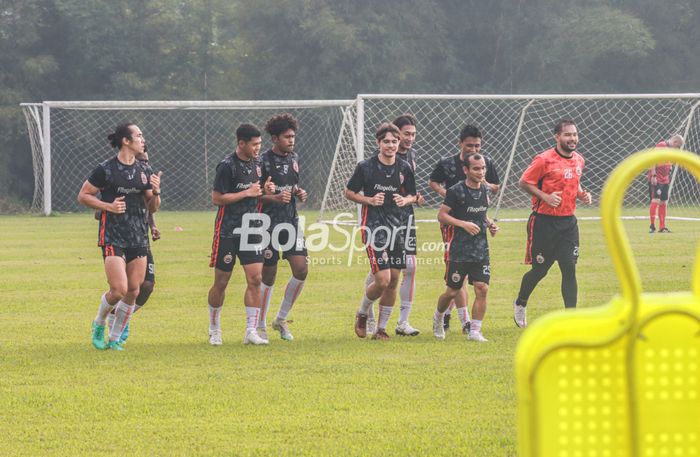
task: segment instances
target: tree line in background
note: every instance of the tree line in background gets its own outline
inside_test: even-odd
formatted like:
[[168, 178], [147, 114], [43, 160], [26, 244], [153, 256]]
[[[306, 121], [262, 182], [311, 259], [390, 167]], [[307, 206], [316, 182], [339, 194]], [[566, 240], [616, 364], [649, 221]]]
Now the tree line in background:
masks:
[[51, 100], [177, 100], [354, 98], [357, 93], [593, 93], [700, 92], [700, 53], [696, 52], [700, 34], [700, 3], [695, 0], [457, 0], [252, 0], [0, 0], [0, 210], [28, 205], [33, 191], [31, 157], [24, 119], [18, 103]]

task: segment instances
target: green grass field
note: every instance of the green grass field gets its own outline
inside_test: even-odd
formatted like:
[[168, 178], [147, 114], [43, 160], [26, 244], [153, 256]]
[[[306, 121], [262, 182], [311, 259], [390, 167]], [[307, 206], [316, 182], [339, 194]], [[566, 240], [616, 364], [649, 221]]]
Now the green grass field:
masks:
[[[0, 216], [0, 455], [423, 455], [512, 456], [516, 454], [514, 353], [521, 331], [512, 324], [512, 302], [526, 268], [523, 264], [525, 223], [503, 223], [501, 233], [491, 240], [492, 280], [484, 332], [490, 343], [475, 344], [453, 330], [442, 343], [432, 338], [431, 321], [438, 294], [444, 289], [441, 252], [421, 253], [412, 323], [424, 332], [416, 338], [393, 337], [388, 343], [355, 338], [353, 321], [368, 266], [357, 263], [358, 252], [347, 265], [347, 254], [315, 253], [307, 284], [291, 316], [295, 341], [290, 343], [272, 337], [269, 347], [249, 347], [242, 344], [245, 323], [242, 302], [243, 280], [240, 269], [235, 269], [223, 313], [224, 346], [211, 347], [207, 338], [207, 292], [214, 274], [208, 267], [214, 212], [186, 213], [165, 212], [157, 216], [164, 237], [153, 246], [158, 281], [150, 302], [133, 318], [127, 351], [95, 351], [90, 344], [90, 324], [106, 284], [96, 240], [96, 224], [91, 215]], [[626, 222], [647, 291], [688, 290], [699, 224], [672, 220], [673, 235], [648, 235], [646, 220]], [[605, 304], [618, 288], [598, 221], [581, 221], [581, 257], [578, 268], [580, 308]], [[562, 307], [558, 271], [555, 266], [530, 299], [529, 321]], [[290, 270], [281, 262], [270, 314], [275, 314]], [[419, 243], [439, 240], [438, 224], [420, 224]], [[392, 334], [398, 313], [398, 305], [390, 322]]]

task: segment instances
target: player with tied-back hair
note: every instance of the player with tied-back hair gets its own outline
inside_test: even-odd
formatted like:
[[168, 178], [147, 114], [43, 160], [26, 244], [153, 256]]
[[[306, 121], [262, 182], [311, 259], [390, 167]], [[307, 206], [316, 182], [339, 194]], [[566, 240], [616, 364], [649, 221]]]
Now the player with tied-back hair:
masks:
[[[282, 257], [288, 261], [292, 275], [288, 281], [278, 313], [272, 323], [273, 329], [279, 332], [282, 340], [293, 341], [293, 336], [289, 329], [287, 318], [292, 308], [302, 291], [308, 272], [308, 260], [304, 237], [300, 227], [296, 204], [307, 200], [307, 192], [299, 186], [300, 169], [298, 156], [294, 149], [298, 122], [296, 118], [287, 112], [270, 117], [264, 128], [271, 137], [272, 147], [261, 155], [262, 180], [270, 177], [276, 188], [275, 194], [261, 196], [259, 210], [270, 217], [270, 243], [264, 250], [264, 265], [262, 275], [262, 307], [257, 326], [258, 335], [266, 336], [266, 316], [277, 274], [277, 266], [282, 248]], [[293, 227], [292, 231], [282, 228], [277, 239], [273, 236], [275, 228], [283, 224], [289, 224], [281, 227]]]
[[407, 162], [396, 158], [400, 140], [400, 130], [392, 123], [383, 123], [377, 128], [376, 137], [379, 153], [359, 163], [356, 168], [346, 187], [345, 196], [351, 201], [362, 205], [362, 219], [361, 226], [363, 241], [367, 251], [374, 280], [366, 287], [360, 307], [356, 315], [355, 326], [356, 335], [361, 338], [366, 337], [368, 311], [374, 302], [379, 298], [379, 316], [377, 328], [371, 339], [385, 340], [389, 339], [386, 329], [395, 302], [398, 282], [401, 270], [405, 268], [405, 237], [406, 229], [402, 207], [417, 202], [414, 174]]
[[[160, 206], [160, 172], [156, 174], [136, 157], [144, 152], [145, 142], [142, 132], [135, 123], [126, 123], [118, 126], [108, 137], [111, 146], [119, 151], [116, 155], [97, 166], [83, 184], [78, 195], [79, 203], [102, 212], [98, 232], [98, 243], [102, 251], [109, 289], [102, 297], [92, 328], [92, 344], [96, 349], [123, 350], [119, 341], [135, 308], [136, 300], [146, 273], [146, 259], [148, 248], [148, 226], [144, 213], [157, 211]], [[115, 319], [108, 332], [108, 342], [104, 340], [106, 318], [113, 309], [115, 313]]]

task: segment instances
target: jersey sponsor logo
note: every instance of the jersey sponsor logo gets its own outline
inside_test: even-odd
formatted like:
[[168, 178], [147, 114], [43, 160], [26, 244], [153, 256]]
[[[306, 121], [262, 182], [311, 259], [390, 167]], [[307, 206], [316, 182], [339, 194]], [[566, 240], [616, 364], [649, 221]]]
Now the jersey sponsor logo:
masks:
[[253, 183], [237, 183], [236, 188], [237, 189], [247, 189], [252, 186]]
[[129, 194], [140, 193], [141, 191], [140, 189], [134, 188], [126, 188], [121, 186], [117, 188], [117, 192], [121, 194]]
[[460, 281], [461, 277], [462, 276], [458, 273], [460, 272], [454, 272], [451, 278], [453, 283], [456, 283]]
[[289, 185], [285, 185], [287, 186], [276, 186], [276, 189], [280, 192], [288, 191], [292, 192], [296, 189], [293, 189], [297, 186]]
[[545, 260], [544, 256], [541, 253], [536, 256], [536, 262], [539, 264], [543, 264]]
[[386, 185], [375, 184], [374, 186], [374, 190], [385, 191], [395, 192], [399, 189], [397, 187]]
[[148, 182], [148, 180], [145, 173], [143, 172], [141, 172], [141, 178], [142, 184], [146, 185]]
[[468, 207], [467, 210], [468, 213], [477, 213], [485, 211], [487, 211], [488, 207], [486, 206], [481, 206], [479, 207]]
[[233, 261], [233, 257], [231, 253], [229, 253], [224, 256], [223, 260], [225, 264], [229, 264]]

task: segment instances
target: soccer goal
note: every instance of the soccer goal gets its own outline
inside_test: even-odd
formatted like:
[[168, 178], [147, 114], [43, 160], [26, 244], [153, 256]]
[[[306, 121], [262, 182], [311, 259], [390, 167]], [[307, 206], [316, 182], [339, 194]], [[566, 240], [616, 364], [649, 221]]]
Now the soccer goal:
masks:
[[[605, 181], [614, 167], [630, 154], [651, 147], [675, 133], [681, 133], [686, 139], [684, 149], [697, 152], [700, 145], [700, 120], [696, 111], [700, 101], [700, 94], [650, 94], [643, 95], [358, 95], [355, 108], [347, 113], [356, 124], [354, 131], [347, 123], [341, 139], [344, 147], [335, 148], [340, 157], [334, 157], [326, 195], [322, 203], [321, 220], [332, 220], [337, 213], [354, 211], [354, 205], [343, 198], [343, 191], [357, 161], [368, 157], [375, 152], [374, 131], [376, 126], [403, 113], [411, 113], [418, 118], [417, 153], [417, 188], [427, 200], [428, 211], [418, 211], [418, 219], [434, 220], [441, 198], [428, 187], [429, 175], [439, 158], [457, 154], [459, 130], [467, 123], [477, 125], [482, 131], [482, 152], [494, 158], [501, 180], [501, 190], [492, 203], [492, 215], [502, 220], [527, 218], [531, 200], [516, 184], [534, 156], [553, 145], [553, 125], [560, 119], [569, 118], [577, 122], [580, 140], [578, 150], [587, 160], [582, 185], [593, 194], [596, 208]], [[669, 217], [700, 219], [700, 188], [696, 180], [684, 170], [674, 168], [671, 185]], [[627, 192], [624, 203], [626, 217], [648, 217], [648, 193], [646, 176], [640, 175]], [[584, 211], [583, 214], [597, 215], [597, 211]], [[358, 148], [349, 147], [354, 141]]]
[[134, 122], [144, 131], [152, 164], [156, 171], [163, 171], [164, 189], [163, 208], [171, 210], [199, 210], [211, 208], [210, 198], [216, 164], [235, 149], [235, 130], [240, 123], [253, 123], [263, 131], [263, 151], [270, 146], [269, 137], [263, 130], [266, 120], [276, 113], [289, 112], [300, 121], [295, 148], [298, 152], [304, 185], [310, 196], [304, 207], [319, 209], [326, 194], [332, 164], [336, 157], [345, 157], [348, 153], [338, 148], [356, 148], [343, 140], [342, 132], [347, 131], [346, 123], [352, 122], [352, 129], [356, 128], [355, 119], [351, 112], [355, 100], [305, 100], [299, 101], [201, 101], [159, 102], [137, 101], [111, 102], [49, 102], [21, 105], [27, 122], [33, 157], [35, 186], [32, 209], [46, 213], [80, 211], [76, 196], [82, 183], [96, 165], [114, 154], [106, 138], [119, 123]]

